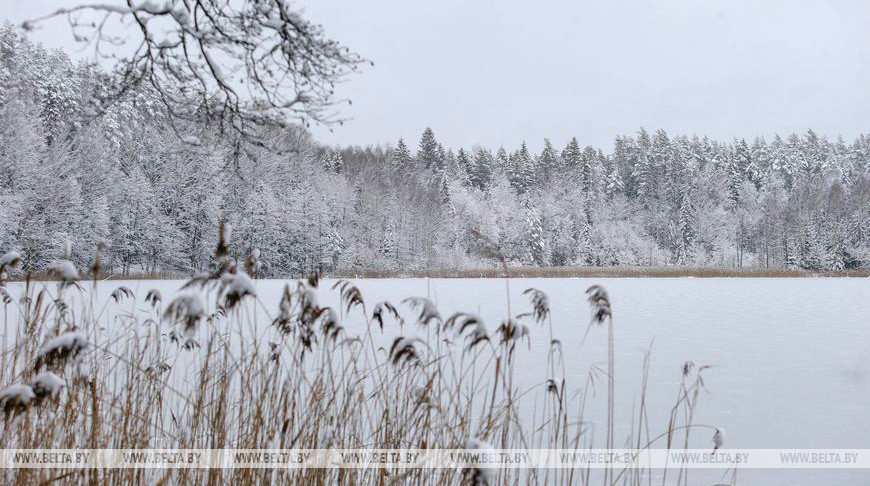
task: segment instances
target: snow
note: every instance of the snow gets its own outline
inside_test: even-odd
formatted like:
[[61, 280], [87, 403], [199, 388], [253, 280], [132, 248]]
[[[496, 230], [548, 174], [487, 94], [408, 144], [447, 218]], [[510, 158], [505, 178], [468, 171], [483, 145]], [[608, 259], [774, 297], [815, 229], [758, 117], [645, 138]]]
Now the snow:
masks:
[[[224, 76], [223, 71], [219, 64], [214, 60], [208, 50], [203, 49], [203, 55], [215, 79], [221, 87], [227, 87], [228, 84]], [[229, 241], [228, 237], [225, 241]]]
[[33, 378], [29, 384], [36, 396], [40, 397], [55, 396], [65, 385], [64, 380], [57, 375], [51, 372], [42, 372]]
[[22, 384], [13, 384], [0, 391], [0, 407], [9, 410], [15, 408], [28, 406], [36, 396], [33, 390], [30, 386]]
[[413, 309], [418, 310], [418, 324], [428, 325], [434, 321], [437, 323], [441, 321], [441, 317], [439, 312], [433, 301], [428, 298], [420, 297], [410, 297], [403, 300], [402, 302], [408, 304]]
[[406, 337], [400, 336], [394, 339], [392, 346], [390, 348], [390, 358], [394, 364], [400, 364], [403, 362], [409, 362], [417, 360], [420, 356], [419, 351], [416, 346], [418, 344], [424, 344], [424, 342], [421, 338], [415, 337]]
[[245, 272], [239, 272], [235, 274], [225, 274], [222, 279], [227, 287], [225, 296], [228, 308], [235, 307], [245, 296], [256, 296], [256, 289], [253, 281]]
[[279, 18], [270, 18], [263, 21], [263, 24], [267, 26], [276, 30], [280, 30], [284, 25], [284, 21]]
[[[554, 338], [559, 339], [566, 372], [548, 370], [546, 353], [551, 347], [549, 327], [526, 320], [529, 335], [515, 351], [516, 389], [546, 391], [550, 379], [570, 397], [582, 386], [592, 369], [607, 362], [607, 327], [593, 326], [582, 347], [578, 347], [589, 324], [589, 308], [584, 291], [593, 284], [600, 284], [607, 292], [613, 313], [617, 381], [615, 410], [618, 416], [630, 418], [643, 377], [644, 356], [650, 351], [647, 403], [650, 419], [666, 425], [687, 361], [694, 362], [693, 376], [703, 365], [713, 365], [703, 373], [707, 391], [700, 394], [696, 422], [726, 430], [728, 448], [862, 448], [870, 434], [870, 424], [865, 420], [867, 397], [870, 392], [870, 330], [865, 319], [870, 313], [870, 279], [667, 279], [629, 279], [550, 278], [509, 280], [512, 316], [531, 311], [526, 289], [535, 287], [548, 295]], [[442, 316], [466, 311], [491, 326], [503, 322], [507, 313], [505, 280], [495, 279], [353, 279], [370, 307], [381, 301], [399, 302], [409, 295], [425, 296]], [[148, 289], [157, 289], [169, 303], [177, 296], [184, 281], [132, 281], [100, 285], [95, 302], [109, 302], [104, 319], [115, 323], [107, 333], [126, 330], [115, 317], [130, 311], [130, 305], [116, 304], [108, 297], [118, 284], [134, 290], [139, 311], [156, 313], [143, 301]], [[402, 327], [392, 316], [384, 319], [383, 333], [373, 324], [379, 346], [389, 352], [396, 336], [404, 336], [398, 347], [413, 346], [418, 353], [425, 353], [425, 329], [412, 326], [420, 312], [403, 305], [398, 308], [408, 322]], [[243, 302], [243, 311], [258, 312], [264, 324], [276, 316], [285, 284], [296, 289], [296, 280], [256, 280], [257, 297], [263, 304]], [[336, 309], [340, 306], [338, 292], [330, 290], [335, 280], [325, 278], [318, 289], [305, 288], [306, 298]], [[782, 470], [745, 470], [743, 480], [753, 484], [778, 484]], [[184, 386], [189, 357], [197, 352], [184, 354], [164, 377], [179, 388]], [[832, 470], [803, 471], [806, 477], [785, 476], [794, 484], [827, 484]], [[599, 398], [591, 401], [584, 420], [599, 424], [606, 420], [606, 409]], [[368, 331], [359, 315], [341, 321], [348, 339]], [[711, 452], [713, 429], [693, 434], [696, 446]], [[269, 341], [281, 342], [283, 337], [264, 332], [261, 325], [258, 335], [267, 351]], [[838, 484], [858, 484], [863, 477], [844, 470]], [[23, 283], [8, 283], [8, 291], [18, 301]], [[627, 437], [631, 431], [620, 422], [615, 437]], [[152, 328], [138, 324], [130, 328], [141, 333]], [[200, 300], [202, 316], [207, 312], [206, 303]], [[464, 348], [458, 336], [453, 349]], [[702, 471], [692, 473], [701, 484]], [[802, 424], [798, 427], [782, 427], [784, 423]], [[230, 329], [228, 335], [247, 330]], [[718, 481], [719, 474], [704, 484]]]
[[224, 221], [222, 228], [222, 239], [225, 244], [229, 245], [232, 241], [233, 225]]
[[529, 336], [529, 330], [528, 326], [514, 319], [506, 319], [501, 324], [496, 331], [499, 335], [501, 340], [506, 342], [513, 341], [517, 341]]
[[253, 280], [244, 272], [236, 273], [230, 282], [228, 292], [234, 293], [241, 296], [249, 295], [254, 296], [256, 295], [256, 291]]
[[474, 314], [466, 313], [455, 314], [449, 318], [445, 323], [445, 328], [453, 328], [457, 335], [465, 335], [468, 347], [472, 347], [482, 341], [489, 339], [487, 328], [483, 322], [482, 318]]
[[205, 305], [200, 295], [196, 292], [190, 291], [178, 295], [170, 302], [165, 311], [165, 316], [178, 320], [186, 321], [186, 332], [193, 332], [195, 325], [206, 315]]
[[[498, 466], [488, 466], [484, 465], [480, 466], [474, 467], [474, 484], [481, 484], [490, 485], [495, 481], [498, 470]], [[494, 446], [490, 443], [478, 438], [471, 438], [466, 445], [467, 449], [479, 450], [484, 453], [490, 453], [494, 452]]]
[[168, 10], [168, 3], [164, 1], [152, 0], [144, 0], [133, 8], [137, 10], [143, 10], [149, 13], [159, 13]]
[[374, 307], [372, 313], [372, 319], [377, 322], [381, 329], [383, 329], [385, 323], [384, 316], [385, 309], [392, 318], [402, 323], [401, 316], [396, 308], [388, 301], [384, 301], [382, 302], [378, 302]]
[[10, 265], [20, 260], [21, 256], [19, 252], [15, 251], [7, 251], [0, 259], [0, 267]]
[[67, 332], [49, 340], [42, 346], [37, 354], [37, 362], [41, 362], [50, 361], [56, 359], [64, 359], [69, 356], [73, 357], [88, 347], [88, 342], [84, 334], [77, 332]]
[[[323, 263], [347, 274], [359, 269], [423, 271], [427, 268], [492, 268], [503, 260], [509, 266], [694, 266], [707, 268], [848, 270], [870, 266], [870, 239], [863, 202], [870, 138], [863, 134], [850, 141], [828, 140], [812, 132], [771, 141], [716, 141], [643, 130], [617, 139], [613, 147], [583, 147], [574, 138], [561, 150], [548, 142], [543, 153], [532, 153], [519, 139], [505, 149], [476, 148], [470, 154], [441, 144], [430, 128], [420, 140], [400, 140], [395, 149], [370, 151], [356, 145], [337, 150], [317, 144], [311, 137], [282, 136], [267, 153], [238, 157], [246, 148], [223, 142], [219, 127], [190, 125], [177, 138], [160, 136], [178, 128], [164, 112], [187, 113], [190, 97], [222, 98], [217, 82], [238, 93], [239, 108], [259, 122], [329, 105], [318, 93], [332, 92], [318, 73], [342, 71], [329, 62], [312, 72], [302, 58], [314, 52], [352, 54], [332, 42], [314, 42], [309, 49], [296, 49], [269, 28], [243, 30], [262, 54], [283, 52], [301, 73], [277, 69], [273, 62], [283, 56], [247, 56], [239, 43], [229, 42], [206, 21], [198, 32], [175, 23], [188, 24], [190, 15], [182, 1], [137, 0], [132, 9], [167, 12], [160, 24], [172, 24], [150, 38], [160, 46], [174, 45], [185, 36], [200, 36], [208, 51], [192, 54], [193, 65], [169, 76], [205, 75], [205, 92], [188, 85], [183, 96], [155, 92], [154, 86], [140, 86], [111, 106], [95, 133], [79, 130], [80, 119], [63, 113], [96, 110], [80, 99], [81, 87], [92, 85], [90, 70], [67, 70], [70, 60], [21, 38], [19, 48], [3, 50], [4, 66], [21, 66], [6, 74], [9, 86], [37, 86], [36, 97], [19, 96], [15, 89], [1, 95], [21, 102], [3, 104], [3, 126], [17, 127], [0, 135], [0, 145], [21, 149], [8, 174], [27, 174], [27, 180], [9, 180], [9, 190], [0, 195], [0, 219], [7, 228], [27, 229], [0, 234], [2, 245], [27, 249], [28, 267], [42, 270], [61, 254], [60, 238], [69, 235], [77, 265], [89, 264], [95, 242], [105, 239], [104, 262], [128, 262], [129, 267], [112, 265], [114, 271], [173, 273], [208, 267], [219, 220], [236, 224], [240, 242], [258, 245], [269, 260], [257, 276], [279, 276], [299, 272], [299, 255], [309, 257], [307, 266]], [[45, 157], [53, 123], [78, 147], [89, 136], [110, 141], [113, 149], [96, 161], [86, 152]], [[277, 2], [244, 2], [240, 16], [278, 28], [281, 19], [297, 21], [296, 12], [278, 12]], [[131, 170], [118, 171], [120, 155], [142, 150], [146, 160]], [[240, 185], [217, 160], [236, 160], [235, 173], [252, 177]], [[97, 5], [97, 11], [130, 13], [129, 5]], [[256, 67], [261, 83], [238, 83]], [[418, 189], [440, 183], [443, 194]], [[808, 193], [830, 205], [807, 204]], [[203, 14], [226, 2], [205, 2]], [[318, 221], [320, 235], [311, 238], [311, 221]], [[416, 171], [417, 160], [436, 169]], [[235, 256], [249, 250], [239, 245], [231, 249]], [[146, 134], [134, 127], [154, 125]], [[210, 157], [190, 144], [209, 149]]]
[[150, 289], [146, 295], [145, 302], [150, 304], [152, 307], [156, 307], [162, 300], [162, 293], [157, 289]]
[[180, 25], [185, 26], [190, 22], [190, 16], [186, 8], [182, 2], [178, 2], [175, 6], [175, 8], [170, 12], [173, 17]]
[[122, 285], [118, 287], [112, 292], [111, 297], [115, 302], [119, 302], [124, 299], [129, 298], [134, 298], [134, 292], [127, 287]]
[[715, 432], [712, 439], [714, 446], [714, 451], [721, 448], [724, 444], [725, 432], [723, 428], [716, 428]]
[[414, 348], [415, 344], [424, 342], [421, 338], [417, 337], [400, 337], [395, 343], [393, 347], [396, 351], [400, 350]]
[[51, 272], [61, 278], [65, 282], [73, 282], [79, 280], [80, 278], [79, 274], [73, 263], [67, 260], [63, 260], [55, 263], [50, 268]]
[[314, 308], [319, 307], [319, 301], [318, 296], [317, 289], [306, 285], [302, 291], [302, 298], [306, 306]]

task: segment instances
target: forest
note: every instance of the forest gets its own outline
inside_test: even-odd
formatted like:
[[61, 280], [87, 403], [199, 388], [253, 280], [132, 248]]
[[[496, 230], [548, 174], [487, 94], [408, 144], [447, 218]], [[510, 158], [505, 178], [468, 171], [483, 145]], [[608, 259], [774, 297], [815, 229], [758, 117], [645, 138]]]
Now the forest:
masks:
[[218, 124], [171, 123], [159, 95], [142, 83], [106, 104], [101, 94], [103, 73], [91, 64], [73, 61], [62, 51], [44, 49], [8, 24], [0, 28], [0, 250], [21, 252], [25, 272], [43, 272], [70, 249], [73, 263], [87, 269], [99, 248], [103, 270], [117, 274], [194, 274], [208, 270], [221, 222], [232, 228], [234, 255], [241, 259], [256, 251], [261, 257], [260, 276], [297, 276], [318, 269], [341, 273], [368, 270], [391, 272], [507, 266], [670, 266], [795, 269], [837, 271], [870, 267], [870, 136], [831, 140], [814, 132], [722, 141], [699, 135], [679, 135], [651, 129], [615, 137], [612, 148], [584, 147], [581, 136], [555, 144], [545, 139], [541, 153], [533, 153], [521, 139], [514, 147], [450, 147], [439, 142], [433, 129], [419, 126], [420, 140], [397, 140], [394, 146], [332, 147], [318, 143], [304, 126], [258, 126], [256, 139]]

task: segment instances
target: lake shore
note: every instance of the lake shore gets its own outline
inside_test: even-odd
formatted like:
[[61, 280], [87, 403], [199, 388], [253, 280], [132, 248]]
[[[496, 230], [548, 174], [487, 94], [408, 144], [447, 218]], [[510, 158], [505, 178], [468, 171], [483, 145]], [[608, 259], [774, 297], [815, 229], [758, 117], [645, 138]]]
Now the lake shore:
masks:
[[[509, 267], [506, 272], [501, 268], [400, 270], [363, 270], [332, 273], [326, 272], [324, 276], [330, 278], [355, 278], [378, 279], [411, 278], [502, 278], [506, 276], [510, 278], [866, 278], [870, 277], [870, 270], [862, 269], [843, 271], [821, 271], [793, 270], [778, 268], [724, 268], [678, 267], [567, 267]], [[194, 274], [172, 273], [127, 274], [114, 274], [101, 275], [98, 280], [183, 280], [191, 278]], [[32, 281], [56, 281], [57, 277], [41, 274], [30, 275]], [[266, 277], [273, 279], [291, 279], [304, 278], [300, 275], [290, 275], [279, 277]], [[26, 281], [25, 275], [13, 275], [8, 281]]]

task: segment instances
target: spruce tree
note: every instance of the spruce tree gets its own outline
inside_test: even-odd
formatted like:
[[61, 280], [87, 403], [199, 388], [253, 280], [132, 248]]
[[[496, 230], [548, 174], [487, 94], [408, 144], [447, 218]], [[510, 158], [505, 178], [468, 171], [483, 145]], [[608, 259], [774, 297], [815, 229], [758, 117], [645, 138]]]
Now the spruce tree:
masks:
[[472, 170], [470, 174], [470, 179], [473, 186], [479, 189], [484, 190], [489, 187], [491, 180], [493, 171], [494, 161], [491, 153], [485, 149], [479, 148], [475, 154]]
[[575, 136], [569, 142], [561, 154], [563, 169], [566, 173], [571, 173], [579, 167], [581, 159], [581, 149]]
[[528, 191], [534, 183], [535, 169], [534, 162], [525, 142], [523, 141], [520, 148], [516, 154], [515, 173], [515, 179], [516, 183], [515, 188], [518, 194], [522, 194]]
[[650, 205], [655, 192], [655, 171], [654, 164], [650, 157], [650, 152], [651, 144], [649, 136], [642, 127], [638, 134], [637, 141], [631, 157], [631, 162], [632, 170], [631, 175], [636, 192], [636, 195], [642, 206], [648, 208]]
[[463, 148], [460, 148], [456, 156], [457, 172], [457, 178], [461, 181], [463, 185], [471, 185], [471, 175], [473, 163]]
[[537, 171], [536, 178], [541, 181], [549, 181], [555, 172], [559, 169], [558, 165], [559, 163], [557, 154], [549, 139], [544, 138], [544, 147], [537, 161]]
[[412, 160], [410, 153], [402, 138], [400, 138], [396, 148], [391, 152], [390, 161], [391, 165], [394, 172], [400, 174], [409, 174], [413, 173]]
[[439, 145], [431, 128], [427, 127], [424, 131], [421, 138], [417, 155], [417, 159], [422, 163], [425, 168], [439, 175], [444, 168], [443, 150]]
[[677, 264], [684, 265], [692, 262], [693, 249], [696, 235], [696, 230], [695, 209], [692, 201], [691, 194], [686, 187], [679, 211], [678, 227], [680, 240], [678, 249]]
[[582, 190], [588, 197], [593, 198], [596, 186], [595, 181], [596, 172], [595, 167], [598, 161], [598, 153], [593, 147], [587, 146], [581, 155], [580, 160], [578, 174], [580, 186]]

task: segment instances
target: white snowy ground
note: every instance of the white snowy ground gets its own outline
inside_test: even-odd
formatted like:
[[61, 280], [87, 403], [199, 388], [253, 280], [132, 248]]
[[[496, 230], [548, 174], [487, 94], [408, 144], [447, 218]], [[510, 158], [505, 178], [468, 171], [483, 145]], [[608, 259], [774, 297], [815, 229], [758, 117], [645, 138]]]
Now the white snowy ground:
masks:
[[[595, 282], [604, 286], [610, 294], [614, 312], [616, 350], [617, 422], [626, 425], [617, 438], [627, 437], [632, 407], [640, 391], [644, 353], [652, 346], [648, 398], [651, 432], [666, 430], [669, 411], [676, 397], [683, 362], [714, 366], [704, 372], [709, 394], [702, 394], [694, 422], [724, 427], [727, 431], [727, 448], [870, 448], [870, 422], [866, 417], [870, 400], [870, 279], [686, 279], [510, 279], [512, 314], [527, 311], [529, 302], [520, 292], [532, 286], [549, 294], [555, 336], [561, 340], [566, 358], [568, 381], [580, 386], [592, 365], [606, 365], [606, 329], [593, 328], [581, 349], [580, 345], [590, 317], [583, 290]], [[445, 317], [458, 310], [479, 313], [492, 333], [506, 314], [505, 281], [492, 279], [363, 279], [355, 281], [369, 306], [384, 299], [396, 303], [409, 296], [431, 296]], [[737, 483], [755, 485], [866, 484], [870, 471], [856, 470], [742, 470]], [[521, 345], [517, 363], [521, 388], [544, 382], [545, 355], [549, 338], [546, 328], [532, 328], [530, 346]], [[167, 303], [183, 281], [116, 281], [100, 283], [96, 302], [103, 303], [117, 286], [125, 285], [134, 290], [137, 308], [146, 308], [144, 298], [150, 288], [160, 289]], [[275, 314], [285, 280], [257, 280], [257, 291], [266, 308], [257, 312]], [[334, 281], [326, 280], [321, 284], [321, 305], [337, 305], [338, 293], [329, 289]], [[707, 484], [721, 480], [721, 472], [696, 470], [689, 477]], [[602, 383], [592, 420], [603, 424], [606, 389]], [[108, 314], [129, 312], [134, 305], [129, 301], [107, 307]], [[713, 445], [709, 438], [700, 433], [692, 447]], [[344, 323], [351, 335], [362, 330], [351, 321]], [[10, 294], [20, 293], [21, 284], [9, 284]], [[261, 323], [266, 326], [270, 319], [263, 314]], [[402, 307], [409, 320], [414, 313]]]

